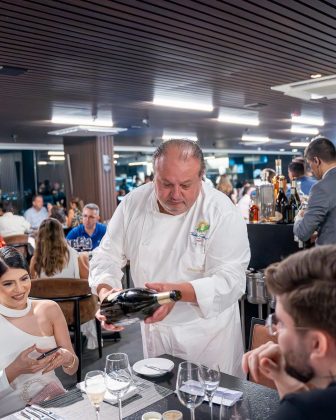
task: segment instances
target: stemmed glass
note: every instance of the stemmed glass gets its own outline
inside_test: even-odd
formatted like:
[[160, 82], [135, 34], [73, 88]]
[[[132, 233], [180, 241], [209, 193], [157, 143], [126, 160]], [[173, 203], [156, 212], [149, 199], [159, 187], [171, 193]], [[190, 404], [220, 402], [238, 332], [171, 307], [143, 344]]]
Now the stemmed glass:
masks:
[[94, 406], [96, 414], [96, 419], [99, 420], [100, 416], [100, 405], [104, 398], [106, 390], [105, 379], [105, 373], [99, 370], [95, 370], [87, 373], [85, 377], [85, 391], [92, 405]]
[[105, 375], [106, 373], [105, 380], [106, 386], [109, 392], [117, 397], [118, 401], [119, 413], [119, 420], [122, 420], [122, 408], [121, 399], [123, 395], [127, 392], [133, 380], [132, 375], [132, 371], [130, 367], [128, 358], [127, 354], [123, 353], [114, 353], [106, 356]]
[[178, 397], [181, 403], [190, 409], [191, 415], [191, 420], [195, 420], [195, 408], [199, 406], [203, 402], [205, 394], [204, 388], [199, 381], [199, 365], [186, 361], [179, 364], [176, 388]]
[[204, 388], [205, 394], [208, 399], [210, 408], [211, 418], [213, 420], [213, 405], [212, 401], [216, 390], [218, 387], [220, 380], [220, 370], [218, 364], [216, 367], [210, 368], [201, 364], [199, 367], [199, 377], [200, 381]]

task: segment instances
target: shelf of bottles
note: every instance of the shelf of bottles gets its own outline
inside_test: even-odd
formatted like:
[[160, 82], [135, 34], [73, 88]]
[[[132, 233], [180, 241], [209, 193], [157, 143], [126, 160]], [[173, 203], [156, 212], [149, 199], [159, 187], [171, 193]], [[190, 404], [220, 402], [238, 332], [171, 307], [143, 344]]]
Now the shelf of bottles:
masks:
[[254, 223], [293, 224], [301, 205], [301, 200], [298, 191], [298, 187], [296, 179], [292, 179], [290, 187], [290, 194], [286, 194], [287, 186], [286, 178], [282, 173], [282, 164], [281, 159], [276, 159], [276, 173], [271, 183], [265, 177], [262, 181], [260, 185], [256, 187], [256, 192], [251, 198], [251, 203], [249, 211], [249, 222]]

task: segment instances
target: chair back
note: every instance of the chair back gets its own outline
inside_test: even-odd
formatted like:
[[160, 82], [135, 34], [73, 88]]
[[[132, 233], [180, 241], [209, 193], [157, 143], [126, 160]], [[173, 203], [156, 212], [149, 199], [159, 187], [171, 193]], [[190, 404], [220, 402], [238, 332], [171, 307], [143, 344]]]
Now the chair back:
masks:
[[74, 326], [76, 322], [75, 315], [75, 302], [79, 300], [80, 314], [80, 325], [92, 319], [95, 319], [95, 314], [97, 310], [97, 297], [92, 294], [87, 279], [61, 278], [40, 278], [31, 281], [32, 285], [30, 293], [30, 296], [35, 298], [55, 300], [61, 308], [67, 321], [68, 326]]
[[[265, 325], [265, 320], [257, 318], [252, 317], [251, 321], [251, 325], [249, 347], [249, 351], [259, 347], [264, 344], [270, 341], [277, 343], [277, 336], [271, 336], [268, 331], [267, 327]], [[249, 375], [249, 380], [256, 383], [272, 388], [276, 389], [276, 387], [273, 380], [268, 379], [268, 378], [260, 373], [258, 382], [255, 380], [252, 375]]]

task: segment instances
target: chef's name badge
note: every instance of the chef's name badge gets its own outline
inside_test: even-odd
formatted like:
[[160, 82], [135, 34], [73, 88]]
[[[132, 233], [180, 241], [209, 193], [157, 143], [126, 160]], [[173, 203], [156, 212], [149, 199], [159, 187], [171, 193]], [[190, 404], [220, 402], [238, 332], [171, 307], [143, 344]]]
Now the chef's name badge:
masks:
[[201, 220], [197, 225], [193, 231], [192, 230], [191, 235], [194, 239], [195, 246], [196, 245], [203, 245], [204, 247], [205, 241], [208, 237], [207, 235], [210, 228], [210, 227], [209, 223], [203, 220]]

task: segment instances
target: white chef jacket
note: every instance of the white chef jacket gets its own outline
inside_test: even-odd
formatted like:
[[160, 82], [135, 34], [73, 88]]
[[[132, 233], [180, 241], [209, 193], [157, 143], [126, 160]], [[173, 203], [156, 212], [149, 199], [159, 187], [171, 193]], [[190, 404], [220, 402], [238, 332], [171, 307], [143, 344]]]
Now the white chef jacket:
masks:
[[218, 364], [223, 372], [242, 377], [241, 362], [243, 351], [238, 301], [245, 291], [245, 273], [250, 257], [250, 252], [246, 225], [239, 212], [226, 195], [202, 183], [202, 188], [194, 205], [184, 214], [174, 216], [160, 213], [154, 189], [153, 183], [148, 183], [136, 189], [126, 196], [113, 215], [101, 244], [94, 252], [90, 265], [90, 285], [94, 293], [98, 284], [105, 283], [115, 288], [121, 287], [122, 268], [130, 259], [131, 275], [136, 287], [144, 287], [145, 282], [191, 282], [197, 296], [197, 304], [178, 301], [168, 316], [160, 322], [153, 324], [142, 324], [143, 345], [145, 357], [152, 357], [165, 353], [188, 360], [209, 365]]

